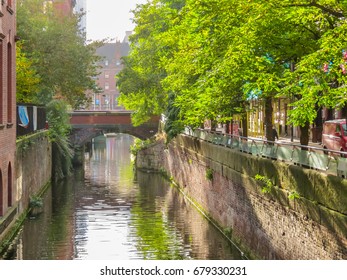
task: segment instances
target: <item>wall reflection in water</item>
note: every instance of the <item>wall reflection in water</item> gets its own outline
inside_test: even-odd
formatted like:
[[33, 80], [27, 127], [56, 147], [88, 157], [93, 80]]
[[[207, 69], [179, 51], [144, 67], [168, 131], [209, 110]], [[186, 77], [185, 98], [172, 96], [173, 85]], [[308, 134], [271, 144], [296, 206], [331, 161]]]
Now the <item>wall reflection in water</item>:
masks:
[[134, 173], [130, 157], [129, 147], [134, 142], [131, 136], [119, 134], [115, 137], [99, 137], [94, 140], [86, 157], [86, 162], [83, 170], [76, 170], [71, 178], [54, 185], [44, 194], [44, 210], [41, 215], [33, 219], [27, 219], [12, 247], [5, 257], [9, 259], [111, 259], [241, 259], [241, 253], [212, 226], [186, 199], [176, 188], [170, 186], [168, 182], [159, 175], [140, 172]]

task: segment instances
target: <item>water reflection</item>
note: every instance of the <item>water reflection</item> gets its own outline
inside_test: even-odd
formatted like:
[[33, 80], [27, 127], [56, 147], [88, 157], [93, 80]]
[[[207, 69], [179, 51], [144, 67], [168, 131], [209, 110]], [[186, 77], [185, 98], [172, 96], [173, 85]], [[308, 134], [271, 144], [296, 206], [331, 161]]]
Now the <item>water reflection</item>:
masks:
[[53, 186], [47, 192], [44, 197], [44, 211], [39, 217], [27, 220], [7, 258], [22, 259], [162, 259], [241, 259], [241, 253], [227, 241], [179, 192], [176, 188], [172, 187], [160, 175], [137, 172], [135, 181], [129, 150], [134, 138], [127, 135], [117, 135], [117, 137], [108, 138], [100, 137], [94, 140], [90, 153], [86, 153], [86, 161], [84, 169], [76, 170], [73, 177]]

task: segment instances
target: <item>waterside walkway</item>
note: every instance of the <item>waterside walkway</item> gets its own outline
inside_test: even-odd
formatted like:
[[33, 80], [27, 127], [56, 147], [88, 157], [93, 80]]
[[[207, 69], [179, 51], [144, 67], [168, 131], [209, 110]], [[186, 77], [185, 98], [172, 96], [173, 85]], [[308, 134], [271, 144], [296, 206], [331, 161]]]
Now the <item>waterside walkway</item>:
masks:
[[265, 140], [260, 138], [245, 137], [200, 129], [193, 130], [189, 128], [185, 128], [184, 134], [218, 145], [220, 145], [234, 149], [260, 157], [264, 157], [284, 162], [301, 166], [307, 168], [318, 170], [344, 178], [347, 178], [347, 153], [323, 149], [319, 143], [312, 143], [310, 142], [308, 146], [302, 146], [296, 138], [292, 143], [290, 138], [279, 138], [279, 140], [274, 142]]

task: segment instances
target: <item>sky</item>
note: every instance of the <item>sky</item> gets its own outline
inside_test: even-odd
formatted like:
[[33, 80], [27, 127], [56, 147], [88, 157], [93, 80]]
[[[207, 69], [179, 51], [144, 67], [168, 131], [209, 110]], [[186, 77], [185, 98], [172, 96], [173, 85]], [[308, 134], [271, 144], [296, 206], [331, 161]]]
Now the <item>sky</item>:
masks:
[[130, 31], [134, 29], [134, 25], [131, 20], [133, 14], [129, 11], [136, 7], [136, 4], [143, 4], [147, 2], [147, 0], [87, 0], [87, 40], [99, 40], [109, 38], [117, 39], [121, 41], [123, 40], [126, 31]]

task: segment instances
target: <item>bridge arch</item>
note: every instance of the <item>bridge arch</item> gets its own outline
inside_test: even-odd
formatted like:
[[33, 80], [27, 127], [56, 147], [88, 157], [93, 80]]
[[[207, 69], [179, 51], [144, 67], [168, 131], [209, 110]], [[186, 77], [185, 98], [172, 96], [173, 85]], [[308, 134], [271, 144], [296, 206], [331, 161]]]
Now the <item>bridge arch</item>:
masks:
[[145, 139], [149, 138], [157, 133], [159, 125], [159, 116], [154, 116], [147, 122], [139, 126], [133, 126], [131, 122], [131, 111], [76, 111], [71, 113], [70, 114], [70, 124], [72, 125], [71, 140], [74, 146], [82, 146], [93, 138], [102, 134], [111, 132], [116, 133], [126, 133], [141, 139]]

